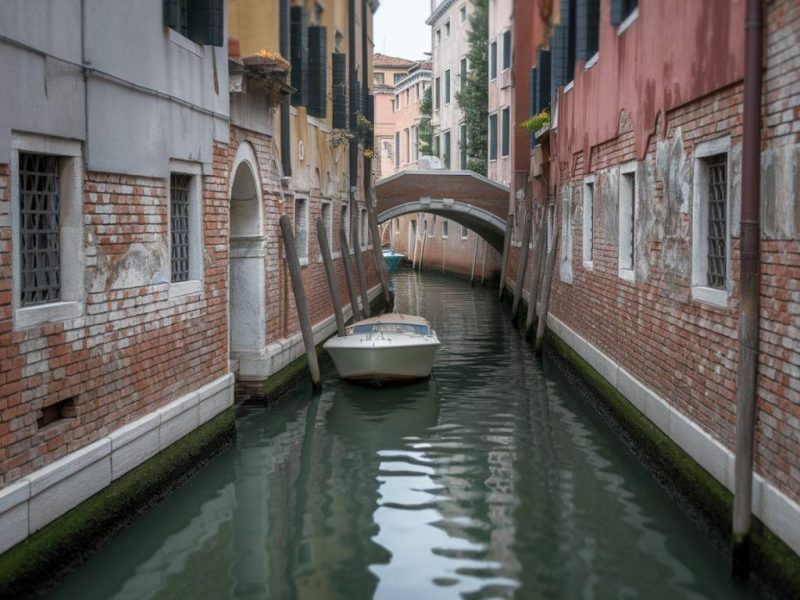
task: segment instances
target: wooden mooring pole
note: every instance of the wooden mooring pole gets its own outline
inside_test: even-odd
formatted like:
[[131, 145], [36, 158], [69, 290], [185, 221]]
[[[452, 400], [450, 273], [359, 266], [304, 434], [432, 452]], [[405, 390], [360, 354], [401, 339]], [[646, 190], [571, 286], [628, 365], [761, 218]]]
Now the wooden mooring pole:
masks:
[[488, 257], [489, 251], [489, 244], [484, 239], [484, 253], [482, 262], [481, 277], [481, 287], [485, 286], [486, 274], [486, 265]]
[[280, 217], [280, 221], [287, 263], [289, 269], [302, 336], [304, 341], [307, 359], [313, 388], [317, 391], [321, 390], [320, 373], [308, 307], [307, 299], [302, 279], [299, 260], [292, 230], [292, 225], [289, 216], [284, 214]]
[[500, 280], [498, 295], [498, 299], [502, 300], [505, 289], [505, 281], [507, 269], [509, 251], [512, 232], [509, 227], [509, 223], [512, 216], [510, 213], [507, 218], [507, 221], [504, 239], [504, 246], [502, 260]]
[[470, 284], [474, 288], [474, 281], [476, 264], [478, 251], [478, 247], [479, 237], [476, 235], [471, 269]]
[[545, 241], [544, 218], [545, 212], [543, 207], [539, 207], [540, 216], [537, 220], [537, 228], [534, 236], [535, 240], [534, 250], [532, 260], [532, 271], [529, 292], [529, 302], [525, 324], [526, 332], [531, 333], [536, 319], [536, 309], [544, 260], [544, 245]]
[[418, 271], [421, 272], [422, 268], [425, 247], [427, 235], [427, 223], [425, 229], [422, 233], [422, 242], [420, 252], [418, 267]]
[[546, 270], [542, 287], [542, 294], [539, 317], [537, 325], [536, 336], [534, 348], [535, 353], [539, 354], [542, 350], [549, 306], [549, 301], [555, 265], [555, 260], [558, 249], [559, 228], [554, 226], [552, 245], [547, 257]]
[[357, 321], [362, 319], [362, 313], [359, 307], [358, 297], [355, 286], [350, 258], [349, 245], [345, 228], [343, 224], [340, 230], [340, 245], [342, 249], [342, 257], [347, 287], [351, 305], [353, 321]]
[[320, 250], [325, 268], [327, 280], [337, 325], [337, 332], [340, 337], [345, 335], [345, 323], [343, 315], [336, 273], [332, 258], [330, 245], [325, 227], [321, 219], [317, 219], [316, 224], [317, 234]]
[[522, 294], [527, 267], [532, 224], [532, 216], [530, 211], [525, 219], [522, 245], [520, 249], [518, 266], [511, 314], [512, 318], [512, 323], [516, 328], [517, 322], [517, 314]]

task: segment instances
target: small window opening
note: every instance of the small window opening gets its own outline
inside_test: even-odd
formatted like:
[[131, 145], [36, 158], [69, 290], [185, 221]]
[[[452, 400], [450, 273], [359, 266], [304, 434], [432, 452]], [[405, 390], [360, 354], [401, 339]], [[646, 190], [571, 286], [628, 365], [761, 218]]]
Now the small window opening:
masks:
[[76, 416], [75, 409], [75, 398], [72, 397], [42, 408], [41, 415], [37, 420], [37, 428], [40, 430], [52, 424], [62, 420], [74, 418]]

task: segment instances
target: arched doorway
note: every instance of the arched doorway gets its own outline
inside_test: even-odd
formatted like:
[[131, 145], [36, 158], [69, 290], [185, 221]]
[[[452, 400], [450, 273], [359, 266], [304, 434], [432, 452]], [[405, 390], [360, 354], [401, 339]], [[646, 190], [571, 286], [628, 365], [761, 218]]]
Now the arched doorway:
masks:
[[255, 154], [249, 143], [241, 143], [232, 170], [233, 175], [230, 190], [230, 267], [229, 274], [230, 354], [233, 359], [253, 358], [262, 354], [266, 345], [265, 246], [262, 200]]

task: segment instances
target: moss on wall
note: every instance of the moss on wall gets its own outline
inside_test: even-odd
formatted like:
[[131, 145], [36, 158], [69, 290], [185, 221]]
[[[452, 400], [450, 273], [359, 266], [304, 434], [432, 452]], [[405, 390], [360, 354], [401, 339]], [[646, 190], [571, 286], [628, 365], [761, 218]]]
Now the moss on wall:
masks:
[[191, 476], [231, 442], [235, 437], [234, 409], [230, 408], [112, 483], [107, 487], [0, 556], [0, 598], [15, 598], [38, 595], [50, 587], [67, 573], [81, 564], [108, 539], [129, 525]]
[[[636, 452], [659, 481], [688, 509], [695, 520], [708, 529], [714, 539], [730, 548], [732, 520], [733, 496], [729, 491], [631, 403], [565, 342], [548, 329], [546, 340], [547, 348], [566, 362], [568, 367], [609, 410], [611, 419], [633, 440]], [[775, 596], [800, 597], [800, 557], [760, 521], [755, 518], [751, 536], [753, 577], [756, 586]]]

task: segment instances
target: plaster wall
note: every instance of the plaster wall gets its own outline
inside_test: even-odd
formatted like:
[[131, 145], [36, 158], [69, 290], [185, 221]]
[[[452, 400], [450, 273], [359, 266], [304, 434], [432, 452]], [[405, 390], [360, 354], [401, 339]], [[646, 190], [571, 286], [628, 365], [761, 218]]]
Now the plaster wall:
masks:
[[[514, 57], [513, 42], [514, 37], [522, 33], [514, 31], [512, 20], [514, 5], [513, 0], [493, 0], [489, 5], [489, 50], [491, 63], [491, 43], [497, 43], [497, 77], [492, 80], [490, 63], [490, 80], [488, 84], [488, 113], [497, 115], [497, 159], [488, 161], [488, 177], [509, 186], [512, 181], [512, 175], [511, 148], [516, 127], [515, 122], [515, 110], [513, 104], [513, 74], [512, 69]], [[505, 107], [509, 109], [510, 120], [509, 125], [509, 152], [504, 154], [502, 149], [503, 127], [503, 121], [502, 112]], [[502, 64], [504, 49], [503, 34], [507, 31], [511, 31], [511, 57], [508, 68], [504, 69]]]

